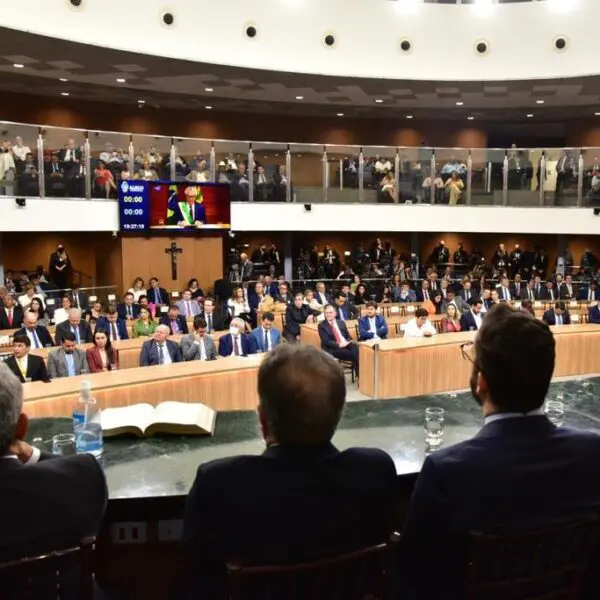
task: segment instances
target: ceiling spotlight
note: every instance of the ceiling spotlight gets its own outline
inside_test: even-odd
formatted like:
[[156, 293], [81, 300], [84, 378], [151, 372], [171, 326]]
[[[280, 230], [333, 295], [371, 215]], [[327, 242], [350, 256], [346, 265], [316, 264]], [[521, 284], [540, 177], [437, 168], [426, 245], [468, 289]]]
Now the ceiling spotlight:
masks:
[[296, 100], [302, 100], [305, 98], [302, 96], [296, 96]]
[[205, 106], [205, 109], [207, 110], [211, 110], [214, 108], [211, 106]]
[[536, 103], [541, 105], [542, 103], [543, 105], [545, 101], [543, 100], [537, 100]]
[[122, 78], [118, 78], [117, 77], [116, 82], [121, 83], [125, 83], [126, 81], [126, 79]]
[[24, 68], [24, 65], [19, 63], [14, 63], [13, 66], [15, 68]]
[[528, 119], [529, 118], [533, 118], [534, 116], [534, 114], [530, 114], [532, 113], [526, 115]]
[[474, 116], [469, 116], [468, 115], [467, 120], [474, 120]]
[[205, 92], [213, 92], [214, 90], [214, 88], [207, 87], [206, 89], [205, 87]]
[[59, 78], [59, 81], [63, 82], [67, 82], [70, 81], [66, 78]]
[[61, 92], [61, 95], [64, 96], [69, 96], [69, 92]]
[[144, 104], [146, 101], [142, 99], [139, 99], [138, 102], [140, 104]]
[[456, 104], [456, 106], [463, 106], [464, 104], [465, 103], [461, 101], [457, 101]]
[[596, 112], [595, 115], [596, 116], [600, 116], [600, 112]]
[[344, 115], [344, 113], [337, 113], [338, 118], [339, 117], [343, 117]]
[[406, 115], [406, 119], [413, 119], [413, 115]]
[[383, 103], [383, 99], [375, 99], [375, 103]]

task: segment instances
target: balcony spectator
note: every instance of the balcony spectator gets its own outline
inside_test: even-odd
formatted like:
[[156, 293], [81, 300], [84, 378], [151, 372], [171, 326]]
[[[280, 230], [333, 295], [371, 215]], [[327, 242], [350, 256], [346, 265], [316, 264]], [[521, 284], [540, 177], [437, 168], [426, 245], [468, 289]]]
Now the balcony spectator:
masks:
[[142, 163], [142, 168], [136, 173], [135, 178], [144, 180], [149, 181], [158, 180], [158, 176], [156, 171], [154, 167], [151, 167], [150, 161], [146, 160]]
[[0, 180], [7, 194], [11, 193], [13, 189], [13, 183], [16, 178], [16, 168], [15, 161], [13, 156], [11, 142], [8, 140], [4, 140], [0, 146]]
[[33, 154], [29, 146], [24, 145], [22, 137], [16, 135], [14, 144], [12, 146], [12, 152], [14, 157], [15, 163], [21, 162], [24, 163], [28, 154]]
[[94, 183], [95, 195], [108, 199], [116, 196], [117, 189], [112, 172], [108, 169], [104, 161], [99, 160], [96, 168], [94, 171]]
[[[285, 202], [287, 199], [287, 190], [288, 178], [286, 166], [282, 164], [277, 167], [273, 176], [273, 200], [277, 202]], [[293, 198], [293, 194], [291, 191], [291, 195]]]
[[378, 202], [387, 203], [391, 203], [395, 201], [396, 188], [395, 183], [395, 179], [393, 173], [390, 172], [385, 175], [381, 181], [379, 189], [378, 198]]
[[74, 139], [69, 139], [65, 148], [59, 152], [59, 161], [64, 173], [68, 173], [74, 166], [78, 165], [82, 162], [83, 154], [80, 148], [77, 147]]
[[52, 154], [50, 163], [45, 163], [45, 169], [46, 191], [49, 196], [57, 196], [61, 197], [66, 195], [67, 191], [64, 168], [61, 164], [59, 154]]
[[21, 164], [19, 179], [19, 193], [25, 196], [39, 196], [39, 172], [33, 158], [33, 154], [29, 153]]
[[449, 205], [457, 205], [462, 196], [462, 191], [464, 188], [464, 184], [462, 180], [456, 171], [452, 171], [450, 178], [446, 182], [445, 186], [448, 192], [449, 196]]
[[210, 181], [210, 173], [207, 167], [207, 164], [205, 160], [201, 160], [194, 169], [187, 174], [185, 178], [186, 181], [195, 182], [201, 183]]
[[259, 165], [255, 176], [254, 185], [254, 199], [257, 201], [265, 201], [269, 200], [269, 195], [268, 182], [263, 165]]
[[[231, 180], [231, 195], [233, 201], [248, 201], [249, 197], [249, 179], [245, 163], [240, 163], [239, 168]], [[220, 163], [219, 168], [219, 172], [220, 174], [224, 173], [225, 163]], [[218, 182], [222, 182], [220, 178]]]

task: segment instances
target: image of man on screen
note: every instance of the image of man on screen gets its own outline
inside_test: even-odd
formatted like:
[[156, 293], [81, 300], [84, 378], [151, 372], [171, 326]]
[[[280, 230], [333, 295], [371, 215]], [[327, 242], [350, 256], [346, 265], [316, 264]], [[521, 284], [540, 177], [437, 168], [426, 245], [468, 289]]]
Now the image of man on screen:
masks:
[[177, 225], [180, 227], [200, 227], [204, 224], [206, 217], [201, 188], [194, 186], [188, 186], [185, 190], [185, 201], [180, 201], [175, 190], [171, 195], [168, 202], [167, 219], [167, 225]]

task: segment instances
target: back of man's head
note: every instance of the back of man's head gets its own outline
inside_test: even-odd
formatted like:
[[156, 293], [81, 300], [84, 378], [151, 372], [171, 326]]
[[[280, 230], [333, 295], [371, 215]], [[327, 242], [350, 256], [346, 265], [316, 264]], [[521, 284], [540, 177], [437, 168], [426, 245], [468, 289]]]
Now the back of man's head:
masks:
[[515, 310], [504, 304], [493, 305], [488, 312], [477, 335], [475, 345], [475, 356], [476, 368], [486, 380], [491, 401], [500, 411], [525, 413], [539, 408], [543, 405], [553, 373], [555, 361], [555, 340], [547, 325], [527, 312]]
[[329, 442], [334, 434], [340, 419], [345, 402], [346, 389], [343, 373], [339, 365], [333, 358], [316, 348], [309, 346], [284, 344], [279, 346], [264, 359], [259, 370], [258, 379], [259, 410], [263, 434], [268, 443], [277, 443], [283, 445], [309, 446]]
[[15, 438], [15, 433], [22, 407], [22, 387], [20, 382], [6, 365], [0, 361], [0, 456], [6, 456]]

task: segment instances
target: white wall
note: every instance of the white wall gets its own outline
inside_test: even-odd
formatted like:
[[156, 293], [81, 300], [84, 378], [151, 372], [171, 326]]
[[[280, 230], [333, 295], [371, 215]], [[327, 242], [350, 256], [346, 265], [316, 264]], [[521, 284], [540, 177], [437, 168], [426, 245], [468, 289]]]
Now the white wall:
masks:
[[[600, 234], [600, 217], [593, 217], [592, 209], [556, 208], [486, 207], [411, 205], [313, 204], [309, 213], [302, 204], [234, 203], [232, 207], [232, 231], [353, 231], [378, 232], [421, 231], [512, 233], [583, 234]], [[117, 203], [94, 200], [28, 199], [26, 208], [19, 208], [11, 196], [0, 200], [0, 231], [38, 232], [53, 231], [115, 231], [119, 229]]]
[[[597, 59], [597, 28], [592, 24], [600, 22], [600, 2], [596, 0], [551, 0], [489, 6], [420, 4], [417, 0], [240, 0], [226, 3], [192, 0], [178, 0], [170, 3], [163, 0], [84, 0], [82, 9], [73, 9], [67, 0], [29, 0], [25, 3], [11, 3], [11, 9], [2, 12], [2, 26], [94, 45], [164, 56], [245, 67], [330, 75], [406, 79], [451, 80], [493, 80], [566, 77], [600, 73], [600, 63]], [[570, 50], [560, 53], [554, 51], [552, 41], [559, 34], [570, 39]], [[489, 40], [490, 52], [484, 59], [475, 53], [474, 44], [481, 39]], [[320, 39], [328, 32], [334, 33], [339, 41], [334, 49], [325, 48]], [[410, 55], [399, 52], [399, 40], [406, 37], [411, 39], [414, 50]], [[166, 10], [175, 14], [175, 24], [170, 30], [163, 26], [161, 16]], [[258, 36], [251, 41], [244, 32], [248, 22], [257, 26]], [[564, 12], [572, 4], [575, 9]]]

